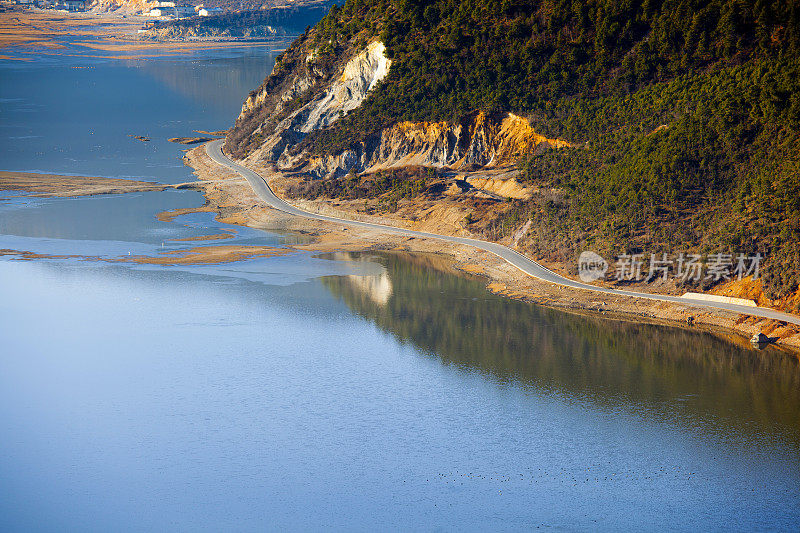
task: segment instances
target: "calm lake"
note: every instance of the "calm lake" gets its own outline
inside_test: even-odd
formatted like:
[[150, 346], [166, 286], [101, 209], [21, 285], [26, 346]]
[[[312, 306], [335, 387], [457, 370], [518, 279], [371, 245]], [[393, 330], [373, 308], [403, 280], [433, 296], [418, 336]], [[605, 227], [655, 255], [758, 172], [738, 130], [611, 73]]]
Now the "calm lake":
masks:
[[[203, 196], [190, 190], [72, 199], [19, 198], [17, 193], [0, 193], [0, 249], [96, 257], [26, 261], [0, 256], [0, 530], [5, 531], [494, 530], [549, 528], [572, 530], [797, 530], [800, 523], [800, 366], [793, 356], [700, 332], [571, 314], [504, 299], [486, 292], [482, 279], [459, 275], [440, 257], [424, 255], [291, 252], [286, 255], [211, 266], [130, 266], [101, 260], [128, 254], [150, 254], [202, 244], [169, 240], [232, 231], [236, 235], [223, 243], [286, 246], [300, 237], [220, 224], [205, 212], [160, 223], [154, 215], [168, 209], [203, 205]], [[138, 61], [63, 55], [28, 62], [0, 61], [0, 170], [126, 177], [176, 183], [194, 179], [182, 162], [182, 148], [166, 138], [230, 127], [247, 93], [270, 71], [276, 51], [262, 47]], [[128, 136], [148, 135], [149, 144]]]

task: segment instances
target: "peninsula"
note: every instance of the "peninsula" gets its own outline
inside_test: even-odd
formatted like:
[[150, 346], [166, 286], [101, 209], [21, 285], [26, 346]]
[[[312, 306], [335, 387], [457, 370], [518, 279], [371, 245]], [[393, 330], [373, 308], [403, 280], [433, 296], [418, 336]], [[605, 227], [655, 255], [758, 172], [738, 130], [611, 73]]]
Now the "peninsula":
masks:
[[[281, 54], [271, 74], [251, 93], [225, 140], [225, 153], [265, 177], [277, 195], [303, 209], [437, 234], [500, 243], [577, 285], [577, 255], [587, 249], [608, 257], [643, 256], [643, 269], [653, 269], [657, 256], [695, 254], [708, 269], [713, 255], [763, 257], [760, 274], [679, 279], [673, 263], [661, 278], [605, 280], [595, 284], [615, 292], [587, 298], [570, 291], [568, 306], [632, 312], [640, 315], [725, 325], [746, 334], [764, 332], [782, 342], [797, 344], [797, 330], [790, 324], [798, 314], [797, 207], [793, 201], [800, 189], [793, 145], [798, 115], [796, 108], [798, 27], [789, 12], [779, 7], [731, 15], [723, 1], [699, 7], [684, 0], [674, 9], [651, 10], [643, 2], [620, 8], [560, 7], [549, 3], [435, 2], [424, 5], [407, 2], [351, 1], [333, 9]], [[665, 295], [667, 301], [688, 293], [745, 299], [780, 312], [785, 320], [768, 322], [735, 314], [722, 319], [671, 305], [617, 304], [630, 291]], [[492, 289], [536, 299], [543, 294], [528, 290], [513, 274], [493, 278]], [[210, 166], [194, 151], [188, 161], [203, 174]], [[693, 23], [681, 13], [702, 13]]]

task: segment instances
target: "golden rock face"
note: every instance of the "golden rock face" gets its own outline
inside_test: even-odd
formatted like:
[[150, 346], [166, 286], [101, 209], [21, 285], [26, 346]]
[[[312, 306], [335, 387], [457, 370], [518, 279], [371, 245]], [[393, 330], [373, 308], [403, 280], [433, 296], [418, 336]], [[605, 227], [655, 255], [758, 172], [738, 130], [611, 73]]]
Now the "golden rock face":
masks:
[[[464, 118], [458, 125], [445, 122], [401, 122], [383, 131], [378, 146], [364, 148], [364, 152], [360, 158], [364, 171], [373, 171], [385, 168], [413, 165], [444, 167], [456, 170], [471, 166], [494, 167], [514, 164], [523, 153], [536, 149], [546, 149], [567, 147], [571, 144], [560, 139], [549, 139], [535, 132], [526, 119], [509, 113], [491, 116], [480, 111]], [[520, 193], [511, 196], [522, 197], [527, 195]]]

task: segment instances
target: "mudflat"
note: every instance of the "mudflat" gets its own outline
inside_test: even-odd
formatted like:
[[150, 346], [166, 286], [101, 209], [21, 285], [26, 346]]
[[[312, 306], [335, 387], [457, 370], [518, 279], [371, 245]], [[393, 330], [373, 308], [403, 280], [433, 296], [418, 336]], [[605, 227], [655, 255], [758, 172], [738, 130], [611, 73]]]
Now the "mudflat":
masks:
[[153, 182], [104, 177], [70, 176], [51, 174], [43, 174], [8, 171], [0, 171], [0, 191], [24, 191], [35, 197], [67, 197], [149, 191], [160, 191], [170, 186]]

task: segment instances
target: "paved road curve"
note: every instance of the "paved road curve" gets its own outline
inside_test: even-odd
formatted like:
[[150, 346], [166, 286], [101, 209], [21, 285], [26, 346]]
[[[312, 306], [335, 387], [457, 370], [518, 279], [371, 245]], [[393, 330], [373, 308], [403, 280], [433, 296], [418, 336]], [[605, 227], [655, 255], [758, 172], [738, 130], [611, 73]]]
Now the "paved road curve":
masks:
[[669, 302], [696, 307], [720, 309], [748, 315], [775, 319], [800, 325], [800, 317], [765, 308], [699, 300], [666, 295], [652, 294], [598, 287], [569, 279], [557, 274], [508, 247], [495, 243], [474, 239], [434, 234], [372, 223], [351, 220], [317, 214], [301, 210], [287, 203], [276, 196], [263, 177], [254, 171], [236, 163], [226, 156], [221, 150], [223, 139], [206, 143], [206, 151], [210, 158], [220, 165], [236, 171], [246, 179], [258, 197], [270, 207], [292, 215], [357, 227], [362, 227], [394, 234], [435, 239], [471, 246], [493, 253], [527, 274], [544, 281], [567, 287], [596, 292]]

